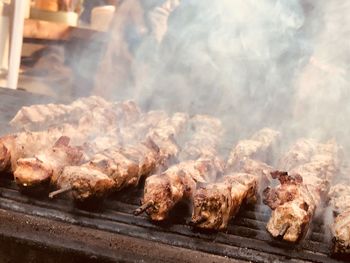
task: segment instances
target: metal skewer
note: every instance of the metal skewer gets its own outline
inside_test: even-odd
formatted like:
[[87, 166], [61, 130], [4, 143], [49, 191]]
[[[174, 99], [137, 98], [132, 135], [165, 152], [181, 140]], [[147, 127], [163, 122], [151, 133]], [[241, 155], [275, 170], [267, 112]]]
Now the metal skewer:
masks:
[[49, 198], [52, 199], [56, 197], [56, 195], [61, 195], [59, 194], [65, 193], [72, 190], [72, 187], [70, 186], [68, 186], [57, 190], [50, 193], [49, 194]]
[[151, 200], [145, 203], [134, 211], [133, 213], [136, 217], [137, 216], [144, 212], [149, 208], [153, 206], [154, 206], [154, 202], [155, 201]]

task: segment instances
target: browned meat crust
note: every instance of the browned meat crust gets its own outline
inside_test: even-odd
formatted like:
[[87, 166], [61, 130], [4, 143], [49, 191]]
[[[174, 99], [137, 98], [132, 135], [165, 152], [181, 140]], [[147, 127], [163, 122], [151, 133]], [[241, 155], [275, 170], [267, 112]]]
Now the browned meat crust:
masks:
[[244, 202], [251, 203], [256, 200], [257, 180], [256, 176], [250, 174], [240, 173], [234, 173], [236, 174], [225, 175], [221, 181], [216, 183], [198, 187], [195, 192], [193, 199], [193, 210], [191, 224], [198, 228], [218, 230], [226, 229], [229, 222], [237, 213]]
[[20, 109], [10, 123], [14, 127], [20, 129], [24, 128], [28, 130], [37, 129], [45, 129], [49, 127], [60, 125], [62, 123], [78, 123], [80, 119], [88, 113], [103, 108], [108, 108], [113, 109], [114, 113], [118, 115], [118, 114], [122, 113], [122, 115], [127, 116], [127, 121], [129, 122], [140, 114], [140, 110], [134, 102], [130, 101], [126, 101], [119, 103], [110, 103], [100, 97], [94, 96], [82, 98], [76, 100], [69, 105], [59, 104], [50, 104], [34, 105]]
[[273, 179], [278, 179], [281, 185], [278, 189], [272, 189], [269, 187], [266, 188], [263, 193], [264, 199], [264, 203], [274, 210], [279, 206], [287, 202], [291, 201], [295, 199], [297, 195], [299, 186], [302, 185], [303, 180], [300, 174], [290, 175], [286, 172], [280, 171], [275, 171], [270, 173]]
[[69, 146], [69, 137], [61, 137], [55, 144], [52, 148], [45, 151], [35, 157], [31, 158], [27, 158], [19, 159], [17, 163], [17, 168], [14, 173], [14, 177], [17, 184], [20, 188], [26, 189], [36, 187], [40, 184], [49, 183], [51, 176], [56, 176], [60, 173], [64, 166], [69, 165], [78, 165], [84, 161], [84, 153], [80, 147], [73, 147]]
[[226, 172], [237, 171], [237, 170], [241, 163], [248, 159], [258, 160], [264, 162], [268, 162], [272, 154], [273, 156], [274, 147], [276, 147], [279, 141], [280, 137], [280, 132], [267, 128], [263, 128], [252, 136], [250, 140], [240, 140], [237, 144], [232, 150], [229, 155], [226, 166]]
[[161, 174], [151, 176], [146, 179], [143, 203], [154, 203], [146, 211], [152, 220], [159, 221], [164, 220], [168, 215], [171, 209], [178, 203], [183, 200], [191, 198], [194, 192], [197, 183], [200, 182], [202, 183], [207, 182], [214, 181], [217, 175], [222, 169], [222, 165], [220, 162], [210, 159], [201, 158], [197, 160], [191, 160], [182, 162], [171, 167]]
[[197, 189], [193, 198], [193, 207], [192, 222], [196, 227], [217, 230], [225, 229], [228, 223], [237, 212], [244, 201], [250, 201], [255, 200], [258, 186], [261, 187], [270, 181], [270, 174], [272, 167], [262, 162], [251, 158], [258, 158], [264, 160], [268, 160], [269, 152], [275, 147], [280, 136], [279, 132], [266, 128], [264, 128], [253, 135], [250, 140], [243, 140], [238, 142], [231, 152], [226, 165], [226, 172], [235, 171], [237, 173], [225, 175], [221, 181], [217, 183], [203, 185]]
[[333, 239], [333, 253], [346, 254], [344, 253], [349, 254], [350, 252], [350, 209], [342, 211], [337, 217], [336, 217], [332, 227]]
[[334, 212], [335, 218], [333, 225], [332, 224], [331, 229], [333, 236], [333, 252], [341, 254], [350, 254], [350, 186], [349, 182], [342, 182], [331, 187], [329, 194], [330, 202], [331, 207]]
[[210, 157], [218, 155], [217, 150], [222, 135], [224, 130], [220, 121], [216, 118], [206, 115], [196, 115], [190, 119], [190, 127], [192, 128], [192, 132], [190, 140], [186, 141], [180, 154], [180, 161], [189, 160], [195, 160], [201, 157]]
[[293, 168], [299, 165], [309, 162], [312, 156], [315, 152], [317, 148], [317, 143], [315, 140], [302, 138], [297, 140], [283, 156], [279, 161], [278, 167], [284, 170], [289, 171]]
[[16, 168], [18, 159], [23, 158], [31, 157], [50, 148], [61, 136], [66, 136], [70, 138], [73, 145], [81, 145], [85, 144], [97, 136], [103, 134], [106, 136], [115, 135], [121, 121], [130, 118], [136, 114], [132, 110], [130, 117], [128, 110], [121, 118], [121, 110], [125, 108], [130, 102], [127, 101], [113, 106], [113, 109], [109, 108], [99, 108], [91, 112], [89, 112], [80, 119], [78, 124], [64, 124], [59, 127], [37, 132], [22, 132], [12, 135], [5, 136], [0, 139], [0, 171], [10, 170], [14, 172]]
[[[292, 149], [299, 148], [302, 154], [298, 155], [290, 155], [291, 151], [287, 151], [287, 156], [294, 156], [291, 158], [285, 158], [287, 167], [293, 167], [289, 174], [285, 172], [277, 172], [272, 175], [280, 181], [280, 185], [272, 189], [268, 187], [264, 192], [264, 201], [273, 211], [270, 219], [267, 225], [267, 230], [275, 237], [281, 236], [284, 240], [291, 242], [296, 242], [303, 238], [306, 234], [317, 207], [320, 207], [321, 203], [328, 193], [330, 180], [337, 174], [339, 162], [339, 147], [333, 142], [325, 144], [319, 144], [310, 146], [310, 144], [303, 144], [307, 150], [302, 150], [299, 141], [297, 146], [293, 145]], [[307, 158], [309, 162], [305, 162], [305, 151], [308, 153], [311, 148], [313, 154]], [[296, 156], [304, 156], [303, 158], [294, 158]], [[303, 164], [300, 164], [302, 159]]]
[[[88, 162], [78, 167], [70, 166], [66, 166], [60, 174], [56, 177], [52, 177], [51, 181], [58, 189], [72, 188], [71, 192], [75, 200], [84, 201], [94, 198], [100, 198], [106, 196], [111, 192], [120, 190], [124, 188], [137, 185], [141, 177], [151, 172], [156, 166], [159, 159], [157, 151], [139, 143], [138, 145], [113, 149], [111, 148], [97, 154]], [[103, 192], [102, 186], [108, 186]], [[89, 183], [90, 179], [95, 183]]]
[[213, 182], [218, 174], [222, 173], [223, 167], [222, 162], [218, 160], [216, 151], [211, 152], [205, 151], [207, 145], [215, 146], [220, 137], [222, 130], [215, 130], [222, 127], [219, 120], [205, 115], [196, 115], [189, 121], [193, 126], [194, 134], [193, 132], [191, 143], [186, 143], [180, 157], [193, 158], [196, 160], [191, 160], [183, 161], [169, 168], [163, 173], [153, 175], [146, 179], [144, 191], [143, 204], [143, 208], [135, 212], [137, 214], [145, 210], [149, 215], [152, 220], [159, 221], [166, 219], [171, 209], [178, 203], [183, 200], [189, 199], [193, 195], [197, 182]]
[[[181, 131], [187, 120], [187, 114], [177, 113], [170, 118], [158, 119], [158, 123], [154, 125], [140, 125], [142, 134], [147, 134], [147, 138], [145, 142], [135, 144], [135, 145], [128, 144], [118, 147], [111, 147], [94, 155], [89, 162], [82, 165], [79, 173], [79, 167], [65, 167], [62, 173], [57, 177], [52, 178], [51, 183], [56, 187], [62, 189], [68, 187], [72, 189], [73, 198], [79, 201], [95, 198], [103, 197], [103, 192], [100, 188], [94, 189], [91, 185], [87, 183], [98, 170], [100, 179], [104, 182], [108, 182], [108, 178], [113, 181], [113, 186], [109, 182], [104, 196], [108, 195], [111, 191], [118, 191], [127, 187], [136, 186], [139, 182], [141, 177], [145, 176], [153, 172], [159, 167], [167, 163], [168, 158], [175, 157], [179, 151], [176, 144], [169, 138]], [[147, 133], [142, 129], [151, 127]], [[93, 180], [97, 182], [93, 185], [99, 186], [97, 178]], [[159, 114], [159, 118], [167, 115]], [[156, 137], [156, 141], [152, 140]], [[152, 112], [152, 118], [154, 117]], [[89, 185], [89, 187], [84, 186]]]
[[267, 226], [268, 231], [275, 237], [279, 236], [283, 236], [283, 239], [287, 241], [295, 242], [304, 236], [316, 208], [316, 204], [307, 186], [303, 184], [302, 177], [298, 174], [290, 175], [286, 172], [277, 171], [273, 173], [273, 177], [279, 180], [281, 184], [279, 187], [274, 189], [266, 188], [263, 194], [264, 196], [264, 203], [268, 205], [273, 211]]

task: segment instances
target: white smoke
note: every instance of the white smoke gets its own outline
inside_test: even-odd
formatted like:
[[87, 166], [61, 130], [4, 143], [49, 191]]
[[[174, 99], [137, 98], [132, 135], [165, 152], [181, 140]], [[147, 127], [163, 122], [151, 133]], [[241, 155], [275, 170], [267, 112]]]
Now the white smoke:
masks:
[[105, 73], [97, 81], [101, 88], [99, 94], [111, 98], [128, 98], [135, 99], [147, 109], [162, 109], [173, 111], [179, 110], [191, 113], [208, 113], [220, 117], [236, 139], [248, 136], [261, 127], [271, 126], [280, 130], [291, 138], [299, 136], [311, 136], [322, 140], [334, 138], [350, 147], [350, 142], [347, 138], [349, 133], [350, 109], [347, 102], [349, 98], [349, 56], [350, 19], [348, 15], [350, 4], [345, 1], [273, 0], [252, 1], [224, 0], [217, 1], [201, 0], [183, 0], [168, 19], [167, 31], [160, 43], [152, 34], [150, 13], [165, 0], [140, 1], [127, 0], [120, 9], [126, 11], [123, 15], [116, 16], [115, 28], [111, 32], [116, 44], [106, 56], [101, 72]]
[[350, 3], [343, 1], [325, 1], [318, 4], [318, 11], [312, 18], [315, 24], [317, 22], [321, 25], [312, 42], [313, 51], [308, 63], [298, 77], [295, 87], [297, 91], [295, 98], [295, 103], [294, 116], [299, 122], [296, 128], [302, 132], [311, 130], [314, 137], [335, 137], [348, 147], [350, 143], [348, 139], [350, 110], [348, 102], [350, 93], [350, 75], [348, 74], [350, 67], [350, 46], [348, 40], [350, 36], [350, 17], [347, 15], [350, 9]]
[[304, 40], [300, 32], [304, 22], [303, 10], [298, 1], [208, 1], [183, 1], [169, 19], [168, 31], [159, 47], [149, 38], [144, 41], [135, 53], [135, 60], [134, 64], [136, 84], [133, 95], [139, 101], [148, 107], [193, 112], [201, 112], [213, 114], [223, 118], [227, 126], [238, 129], [243, 132], [274, 124], [277, 119], [281, 120], [290, 110], [290, 92], [293, 88], [295, 77], [299, 72], [309, 50], [305, 48]]

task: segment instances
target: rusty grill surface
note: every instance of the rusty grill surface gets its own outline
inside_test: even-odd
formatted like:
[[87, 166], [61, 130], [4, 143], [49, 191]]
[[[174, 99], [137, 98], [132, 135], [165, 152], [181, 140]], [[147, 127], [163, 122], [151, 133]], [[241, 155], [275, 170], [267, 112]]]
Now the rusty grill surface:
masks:
[[[185, 204], [180, 204], [172, 213], [170, 221], [160, 224], [155, 224], [149, 221], [146, 215], [136, 217], [132, 214], [133, 210], [138, 207], [142, 193], [142, 185], [137, 189], [127, 189], [105, 201], [97, 210], [88, 210], [76, 207], [70, 200], [66, 199], [49, 200], [46, 196], [32, 197], [20, 194], [16, 186], [8, 175], [1, 175], [0, 186], [0, 209], [52, 220], [56, 222], [62, 222], [80, 226], [133, 237], [146, 241], [154, 241], [169, 245], [247, 261], [260, 262], [282, 261], [299, 262], [309, 261], [314, 262], [349, 262], [349, 258], [345, 259], [337, 259], [330, 256], [331, 241], [329, 235], [326, 234], [328, 228], [321, 222], [315, 222], [309, 235], [299, 244], [293, 245], [271, 238], [265, 228], [270, 212], [268, 207], [260, 204], [243, 208], [234, 220], [230, 223], [227, 232], [202, 232], [196, 231], [186, 224], [189, 214], [189, 207]], [[0, 111], [6, 111], [8, 116], [12, 118], [11, 107], [4, 105], [5, 101], [12, 106], [12, 113], [25, 103], [19, 99], [23, 96], [22, 92], [5, 91], [0, 91], [6, 95], [1, 97], [1, 104]], [[16, 100], [10, 99], [15, 96]]]

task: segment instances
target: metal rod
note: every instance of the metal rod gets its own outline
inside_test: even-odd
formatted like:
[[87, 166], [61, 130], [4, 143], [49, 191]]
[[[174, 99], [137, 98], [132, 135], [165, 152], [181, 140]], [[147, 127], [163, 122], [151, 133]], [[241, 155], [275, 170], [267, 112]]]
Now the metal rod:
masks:
[[68, 186], [57, 190], [50, 193], [49, 194], [49, 198], [51, 198], [51, 199], [55, 197], [57, 195], [61, 195], [59, 194], [65, 193], [72, 190], [72, 187], [70, 186]]
[[154, 206], [154, 202], [155, 201], [151, 200], [145, 203], [134, 211], [133, 213], [136, 217], [137, 216], [144, 212], [149, 208], [153, 206]]

